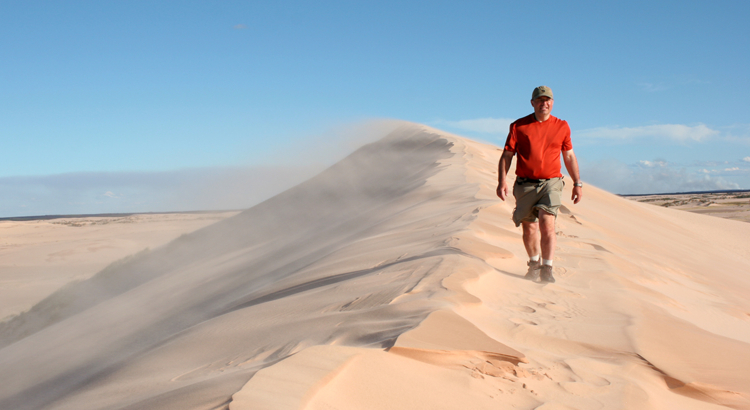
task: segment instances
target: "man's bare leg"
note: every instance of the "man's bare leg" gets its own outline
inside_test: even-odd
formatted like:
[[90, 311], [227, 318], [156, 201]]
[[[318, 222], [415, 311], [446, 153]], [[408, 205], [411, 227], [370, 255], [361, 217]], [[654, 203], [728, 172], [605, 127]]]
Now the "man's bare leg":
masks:
[[540, 210], [538, 215], [539, 219], [539, 224], [538, 222], [539, 229], [542, 258], [546, 260], [552, 260], [554, 256], [554, 252], [556, 245], [555, 222], [555, 215]]
[[528, 263], [529, 268], [524, 278], [537, 282], [540, 282], [540, 267], [541, 263], [540, 256], [540, 238], [539, 223], [522, 221], [523, 235], [523, 242], [530, 259]]
[[540, 210], [538, 215], [539, 221], [539, 228], [541, 239], [542, 265], [540, 275], [540, 279], [544, 282], [556, 282], [552, 274], [552, 262], [556, 245], [555, 220], [555, 215]]
[[522, 221], [523, 237], [523, 242], [529, 257], [538, 256], [540, 253], [540, 238], [541, 240], [539, 222], [532, 222]]

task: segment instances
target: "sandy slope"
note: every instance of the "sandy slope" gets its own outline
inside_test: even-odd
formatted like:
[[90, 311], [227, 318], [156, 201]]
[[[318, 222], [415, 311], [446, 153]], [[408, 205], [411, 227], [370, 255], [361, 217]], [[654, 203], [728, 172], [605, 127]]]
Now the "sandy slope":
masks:
[[501, 408], [575, 409], [750, 408], [748, 377], [750, 365], [750, 252], [748, 224], [647, 206], [587, 186], [585, 201], [573, 207], [568, 201], [558, 221], [557, 284], [540, 285], [523, 280], [525, 257], [519, 231], [510, 220], [513, 202], [500, 203], [494, 195], [498, 149], [417, 125], [401, 128], [385, 139], [365, 147], [317, 177], [243, 213], [101, 272], [90, 280], [57, 292], [17, 319], [0, 325], [0, 408], [27, 409], [412, 409]]

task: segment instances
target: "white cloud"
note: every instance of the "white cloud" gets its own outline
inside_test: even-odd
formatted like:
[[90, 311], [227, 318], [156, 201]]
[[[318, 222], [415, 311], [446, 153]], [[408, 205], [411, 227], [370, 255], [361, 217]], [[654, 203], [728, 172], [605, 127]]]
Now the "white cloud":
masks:
[[733, 168], [727, 168], [723, 170], [725, 171], [738, 171], [741, 169], [738, 167], [731, 167]]
[[711, 137], [719, 135], [719, 131], [711, 129], [704, 124], [699, 124], [691, 126], [680, 124], [663, 124], [659, 125], [654, 125], [638, 127], [601, 127], [583, 130], [573, 133], [577, 137], [603, 139], [619, 139], [623, 140], [630, 139], [651, 137], [656, 138], [665, 138], [678, 141], [701, 141]]
[[750, 164], [750, 156], [746, 157], [745, 156], [742, 160], [742, 161], [747, 162], [749, 162]]
[[110, 191], [108, 191], [103, 194], [103, 195], [110, 198], [117, 198], [118, 196], [112, 192]]
[[509, 125], [516, 119], [502, 118], [480, 118], [476, 119], [471, 119], [455, 121], [439, 121], [438, 124], [461, 130], [468, 131], [490, 134], [498, 134], [507, 135], [509, 130]]
[[664, 167], [668, 165], [666, 161], [660, 160], [650, 161], [646, 160], [642, 160], [638, 162], [640, 165], [651, 168], [654, 167]]

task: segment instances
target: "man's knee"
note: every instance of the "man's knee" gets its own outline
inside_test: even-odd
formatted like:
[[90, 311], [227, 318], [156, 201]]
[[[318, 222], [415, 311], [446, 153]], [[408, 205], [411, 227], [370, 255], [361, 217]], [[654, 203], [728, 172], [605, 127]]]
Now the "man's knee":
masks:
[[539, 228], [543, 235], [548, 234], [554, 234], [555, 230], [555, 222], [556, 216], [541, 209], [539, 211]]
[[539, 222], [534, 222], [522, 221], [522, 227], [524, 235], [532, 235], [538, 231], [539, 231]]

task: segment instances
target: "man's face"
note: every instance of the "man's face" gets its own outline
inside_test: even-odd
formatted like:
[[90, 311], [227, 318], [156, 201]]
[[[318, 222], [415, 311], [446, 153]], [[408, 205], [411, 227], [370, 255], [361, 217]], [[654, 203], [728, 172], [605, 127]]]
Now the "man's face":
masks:
[[531, 101], [531, 103], [534, 108], [535, 114], [538, 116], [543, 116], [545, 117], [551, 113], [554, 104], [554, 100], [546, 96], [541, 96]]

